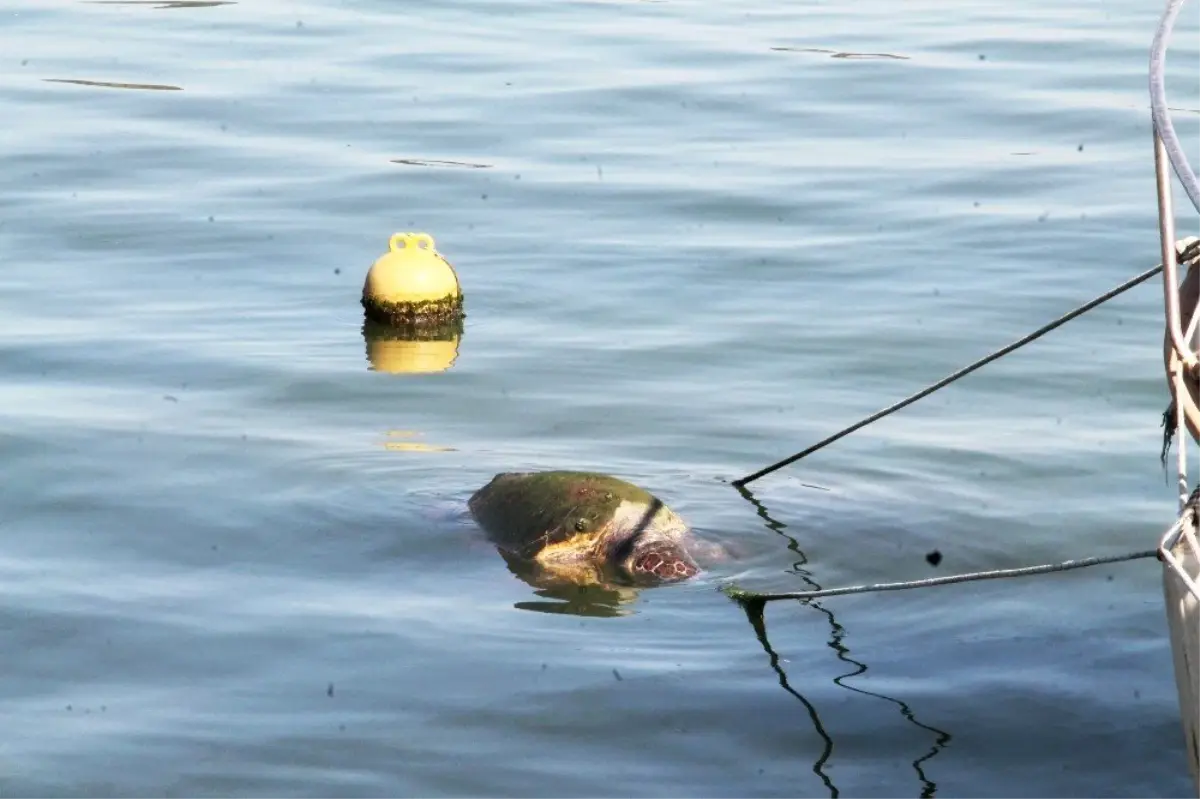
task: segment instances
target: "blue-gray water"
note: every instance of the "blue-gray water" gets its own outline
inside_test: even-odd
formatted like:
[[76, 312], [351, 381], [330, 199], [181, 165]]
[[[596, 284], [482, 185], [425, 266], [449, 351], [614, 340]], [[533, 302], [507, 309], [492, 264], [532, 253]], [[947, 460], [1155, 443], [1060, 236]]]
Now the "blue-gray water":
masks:
[[[1159, 462], [1161, 289], [1155, 281], [944, 391], [752, 486], [756, 507], [726, 482], [806, 445], [1035, 327], [1158, 261], [1146, 70], [1159, 3], [987, 2], [563, 2], [315, 0], [210, 3], [7, 0], [0, 4], [0, 607], [4, 646], [0, 790], [11, 795], [991, 795], [1179, 795], [1189, 792], [1157, 565], [1152, 560], [1049, 577], [768, 606], [765, 647], [745, 613], [715, 590], [725, 580], [774, 591], [923, 577], [1153, 547], [1175, 507]], [[499, 470], [591, 467], [641, 482], [738, 557], [688, 584], [645, 591], [628, 602], [537, 595], [459, 513], [466, 497]], [[400, 230], [428, 231], [462, 276], [469, 315], [456, 362], [445, 373], [396, 375], [370, 368], [358, 301], [364, 271]], [[1186, 147], [1197, 151], [1196, 9], [1175, 34], [1168, 91]], [[400, 159], [464, 162], [485, 167], [393, 163]], [[56, 81], [161, 85], [158, 91]]]

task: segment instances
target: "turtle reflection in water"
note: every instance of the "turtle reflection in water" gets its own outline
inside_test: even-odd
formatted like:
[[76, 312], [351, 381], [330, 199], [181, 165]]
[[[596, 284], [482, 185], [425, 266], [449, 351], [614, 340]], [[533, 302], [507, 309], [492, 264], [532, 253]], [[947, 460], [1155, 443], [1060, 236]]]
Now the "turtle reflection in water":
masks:
[[516, 574], [534, 586], [543, 588], [593, 586], [619, 590], [619, 586], [642, 586], [685, 580], [701, 571], [698, 561], [722, 558], [724, 549], [696, 538], [682, 519], [651, 494], [628, 482], [606, 475], [586, 472], [554, 471], [499, 474], [469, 499], [469, 510]]

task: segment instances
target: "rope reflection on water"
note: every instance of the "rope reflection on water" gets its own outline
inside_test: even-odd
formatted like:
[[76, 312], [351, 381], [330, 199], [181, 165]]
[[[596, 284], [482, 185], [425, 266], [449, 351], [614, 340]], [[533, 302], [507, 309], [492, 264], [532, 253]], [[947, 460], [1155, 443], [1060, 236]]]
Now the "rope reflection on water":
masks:
[[[807, 601], [806, 605], [825, 616], [832, 631], [827, 645], [834, 650], [838, 659], [850, 666], [851, 670], [833, 679], [834, 683], [844, 689], [883, 700], [896, 705], [905, 720], [933, 736], [933, 742], [929, 750], [913, 761], [912, 765], [921, 786], [920, 796], [924, 798], [936, 796], [937, 784], [926, 775], [924, 764], [936, 757], [953, 739], [950, 733], [919, 721], [911, 707], [902, 700], [847, 684], [846, 679], [864, 674], [869, 669], [866, 664], [850, 656], [850, 649], [845, 643], [847, 631], [836, 619], [832, 611], [822, 606], [819, 601]], [[745, 612], [757, 638], [769, 657], [772, 669], [777, 673], [781, 687], [805, 705], [817, 733], [825, 743], [823, 750], [814, 763], [813, 770], [829, 789], [831, 797], [838, 797], [840, 792], [825, 770], [834, 749], [834, 741], [823, 725], [815, 705], [791, 685], [769, 640], [764, 616], [765, 600], [750, 599], [739, 602]], [[756, 513], [770, 531], [786, 539], [788, 548], [798, 557], [791, 569], [813, 590], [822, 590], [807, 568], [808, 560], [795, 538], [785, 532], [787, 525], [773, 518], [763, 503], [743, 486], [737, 486], [740, 495], [753, 505]]]

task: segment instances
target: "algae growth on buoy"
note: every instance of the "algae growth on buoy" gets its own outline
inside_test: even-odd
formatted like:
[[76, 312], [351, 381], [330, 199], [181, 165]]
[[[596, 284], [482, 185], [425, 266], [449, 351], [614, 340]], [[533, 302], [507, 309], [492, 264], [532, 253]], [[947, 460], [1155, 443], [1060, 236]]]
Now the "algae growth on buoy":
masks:
[[365, 279], [361, 301], [368, 320], [403, 330], [444, 330], [447, 326], [460, 329], [463, 316], [463, 296], [457, 275], [447, 260], [436, 250], [433, 238], [426, 233], [396, 233], [389, 239], [389, 250], [372, 265]]

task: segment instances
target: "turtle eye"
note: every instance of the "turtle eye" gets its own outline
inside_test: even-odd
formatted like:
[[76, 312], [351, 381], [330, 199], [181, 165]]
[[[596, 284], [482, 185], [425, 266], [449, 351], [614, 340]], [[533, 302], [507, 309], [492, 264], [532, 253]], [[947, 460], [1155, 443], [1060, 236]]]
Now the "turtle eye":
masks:
[[580, 532], [584, 532], [587, 528], [587, 520], [582, 518], [576, 520], [574, 527], [575, 531]]

